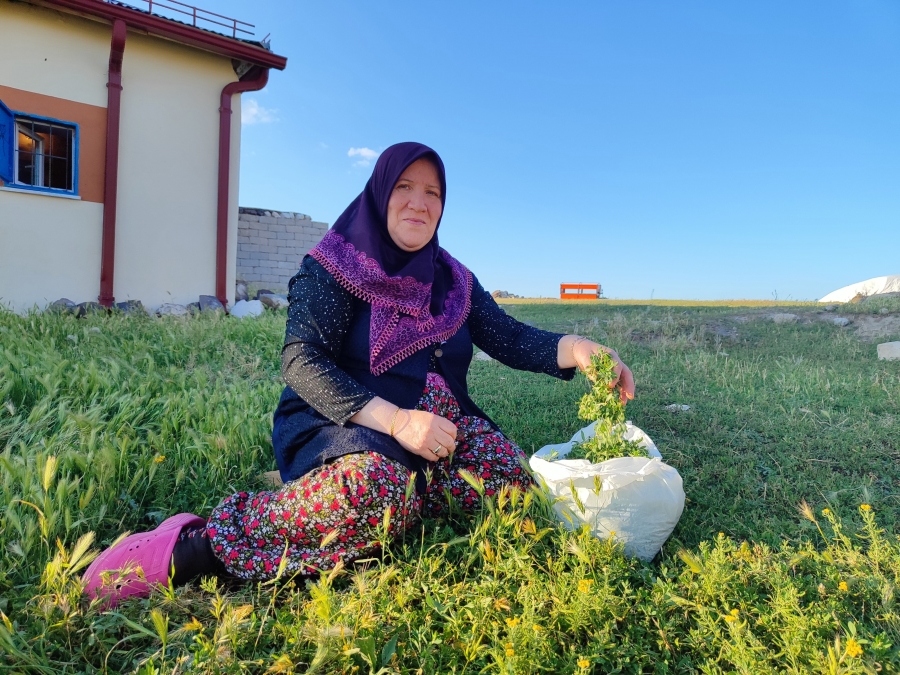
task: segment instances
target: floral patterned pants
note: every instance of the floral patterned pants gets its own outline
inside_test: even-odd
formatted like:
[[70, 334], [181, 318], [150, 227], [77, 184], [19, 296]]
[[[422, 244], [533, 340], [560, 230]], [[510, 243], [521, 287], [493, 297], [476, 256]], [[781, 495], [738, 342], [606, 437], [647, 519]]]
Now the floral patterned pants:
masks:
[[523, 468], [524, 453], [482, 418], [462, 416], [458, 403], [440, 375], [429, 373], [426, 388], [416, 408], [447, 418], [458, 427], [456, 453], [433, 464], [432, 477], [423, 497], [412, 489], [413, 475], [401, 464], [374, 452], [344, 456], [272, 492], [238, 493], [226, 498], [211, 514], [205, 530], [213, 550], [228, 572], [243, 579], [266, 580], [275, 577], [284, 559], [284, 575], [309, 574], [331, 570], [339, 561], [348, 562], [373, 553], [387, 536], [395, 536], [415, 522], [421, 513], [437, 515], [447, 508], [447, 495], [463, 510], [473, 510], [480, 504], [477, 492], [458, 474], [462, 468], [483, 480], [486, 495], [494, 495], [503, 484], [530, 485], [532, 478]]

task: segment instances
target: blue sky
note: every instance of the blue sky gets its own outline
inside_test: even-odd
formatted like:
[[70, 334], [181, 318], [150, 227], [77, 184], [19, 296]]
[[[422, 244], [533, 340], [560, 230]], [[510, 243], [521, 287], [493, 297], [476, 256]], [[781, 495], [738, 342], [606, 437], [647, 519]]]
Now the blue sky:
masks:
[[256, 24], [259, 38], [271, 31], [273, 50], [290, 58], [286, 71], [273, 73], [266, 91], [245, 94], [240, 204], [303, 213], [331, 224], [362, 188], [372, 167], [350, 149], [380, 150], [398, 141], [415, 140], [434, 146], [448, 167], [448, 198], [440, 233], [442, 245], [472, 269], [486, 287], [531, 296], [555, 296], [560, 282], [599, 281], [610, 298], [815, 298], [843, 285], [880, 275], [900, 273], [900, 4], [893, 0], [692, 1], [496, 2], [292, 2], [220, 0], [206, 8]]

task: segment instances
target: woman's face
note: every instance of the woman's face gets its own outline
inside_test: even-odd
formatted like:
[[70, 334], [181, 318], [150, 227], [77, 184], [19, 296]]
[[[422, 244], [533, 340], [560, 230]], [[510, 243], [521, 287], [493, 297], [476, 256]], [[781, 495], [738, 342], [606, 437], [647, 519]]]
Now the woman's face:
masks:
[[388, 203], [387, 226], [391, 238], [398, 247], [407, 252], [413, 252], [421, 249], [431, 240], [441, 216], [442, 210], [440, 181], [437, 170], [429, 160], [422, 158], [408, 166], [394, 186]]

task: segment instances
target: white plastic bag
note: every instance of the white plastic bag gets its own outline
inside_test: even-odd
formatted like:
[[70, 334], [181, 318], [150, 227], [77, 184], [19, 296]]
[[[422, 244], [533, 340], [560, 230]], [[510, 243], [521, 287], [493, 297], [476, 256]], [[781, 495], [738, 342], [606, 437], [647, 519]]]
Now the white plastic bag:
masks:
[[[642, 430], [627, 422], [624, 437], [646, 448], [650, 457], [621, 457], [594, 464], [584, 459], [561, 459], [572, 450], [573, 444], [593, 436], [594, 424], [578, 431], [569, 443], [544, 446], [529, 461], [531, 468], [540, 478], [555, 501], [554, 508], [563, 525], [573, 529], [587, 523], [596, 537], [605, 538], [612, 536], [624, 544], [625, 554], [649, 561], [655, 556], [674, 529], [683, 511], [685, 499], [681, 477], [676, 470], [662, 461], [661, 455], [653, 442]], [[572, 495], [573, 486], [577, 500]], [[554, 456], [560, 458], [548, 462]]]

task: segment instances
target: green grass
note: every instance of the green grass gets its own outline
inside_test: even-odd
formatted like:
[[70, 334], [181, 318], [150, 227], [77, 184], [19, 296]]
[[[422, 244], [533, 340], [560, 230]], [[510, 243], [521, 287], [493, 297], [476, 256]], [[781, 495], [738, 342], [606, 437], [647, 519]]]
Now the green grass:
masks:
[[900, 312], [900, 297], [896, 296], [872, 296], [860, 302], [854, 303], [846, 303], [839, 305], [838, 312], [848, 314], [869, 314], [896, 313]]
[[777, 307], [812, 307], [820, 304], [814, 301], [787, 300], [783, 301], [755, 300], [749, 299], [715, 300], [648, 299], [627, 299], [605, 298], [597, 300], [561, 300], [557, 298], [501, 298], [496, 301], [504, 305], [546, 305], [583, 306], [645, 306], [668, 307]]
[[[626, 410], [682, 475], [689, 503], [672, 538], [652, 565], [625, 559], [616, 544], [559, 528], [540, 493], [503, 494], [475, 515], [425, 522], [375, 559], [314, 582], [297, 579], [262, 585], [205, 581], [103, 612], [81, 599], [78, 577], [94, 551], [126, 530], [144, 529], [181, 510], [205, 513], [230, 491], [262, 487], [258, 474], [271, 468], [271, 414], [280, 392], [279, 359], [285, 313], [242, 322], [219, 316], [167, 321], [145, 317], [0, 314], [0, 669], [11, 672], [83, 672], [638, 673], [899, 672], [900, 664], [898, 500], [900, 495], [900, 363], [876, 360], [875, 347], [826, 322], [774, 324], [753, 308], [616, 306], [601, 303], [504, 304], [507, 313], [542, 327], [592, 336], [618, 350], [635, 371], [639, 397]], [[473, 396], [526, 451], [568, 439], [579, 426], [577, 402], [588, 386], [583, 377], [569, 383], [510, 370], [495, 362], [474, 362], [469, 380]], [[689, 404], [688, 413], [667, 413], [668, 403]]]

